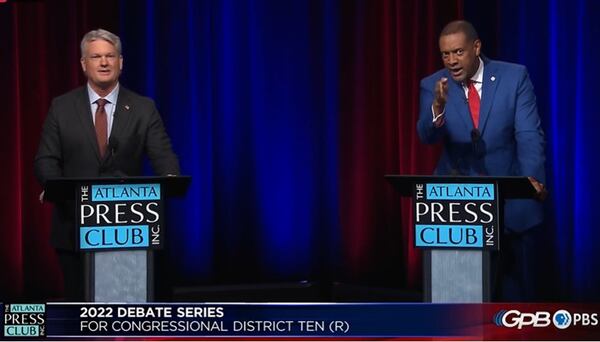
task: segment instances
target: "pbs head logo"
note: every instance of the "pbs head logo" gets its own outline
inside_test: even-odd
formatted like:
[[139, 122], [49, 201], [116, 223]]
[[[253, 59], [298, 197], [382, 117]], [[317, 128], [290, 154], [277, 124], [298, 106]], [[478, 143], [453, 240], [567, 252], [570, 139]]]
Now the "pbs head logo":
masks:
[[568, 311], [564, 310], [559, 310], [555, 312], [553, 316], [552, 321], [555, 327], [559, 329], [565, 329], [569, 327], [571, 325], [572, 321], [572, 317], [570, 313]]

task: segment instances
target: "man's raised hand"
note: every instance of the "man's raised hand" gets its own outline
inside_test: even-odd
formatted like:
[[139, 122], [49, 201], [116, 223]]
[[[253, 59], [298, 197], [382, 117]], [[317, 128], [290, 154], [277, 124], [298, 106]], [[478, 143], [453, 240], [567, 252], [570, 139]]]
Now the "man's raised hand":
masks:
[[436, 82], [434, 92], [434, 100], [432, 106], [434, 113], [436, 116], [440, 114], [444, 111], [448, 93], [448, 79], [444, 77]]

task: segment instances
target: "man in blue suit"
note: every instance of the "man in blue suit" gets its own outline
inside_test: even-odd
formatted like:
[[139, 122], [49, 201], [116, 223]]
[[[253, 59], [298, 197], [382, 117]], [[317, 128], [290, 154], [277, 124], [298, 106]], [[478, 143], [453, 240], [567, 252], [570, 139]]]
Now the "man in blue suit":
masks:
[[[537, 193], [539, 200], [545, 198], [545, 140], [539, 117], [532, 84], [525, 66], [487, 59], [481, 55], [481, 42], [476, 31], [471, 24], [465, 21], [453, 21], [445, 26], [440, 35], [439, 44], [441, 55], [445, 68], [423, 79], [420, 85], [420, 116], [417, 126], [418, 133], [422, 142], [427, 144], [444, 143], [444, 150], [434, 174], [448, 175], [528, 176]], [[495, 289], [496, 299], [526, 301], [533, 296], [532, 282], [527, 277], [531, 272], [533, 256], [528, 256], [533, 248], [533, 234], [543, 221], [543, 210], [540, 201], [531, 200], [507, 200], [505, 204], [504, 231], [501, 259], [498, 272], [500, 281]]]

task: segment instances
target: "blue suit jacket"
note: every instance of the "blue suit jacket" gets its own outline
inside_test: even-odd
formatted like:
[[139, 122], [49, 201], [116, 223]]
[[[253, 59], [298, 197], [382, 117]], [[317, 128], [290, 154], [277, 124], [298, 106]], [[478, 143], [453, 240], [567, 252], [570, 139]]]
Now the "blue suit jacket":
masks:
[[[484, 59], [484, 68], [479, 127], [480, 137], [477, 143], [473, 143], [472, 137], [473, 125], [465, 94], [462, 85], [453, 80], [445, 68], [423, 79], [420, 85], [420, 117], [416, 127], [422, 143], [444, 143], [444, 150], [434, 174], [445, 175], [533, 176], [540, 182], [545, 183], [545, 140], [539, 117], [532, 83], [524, 66], [503, 62]], [[533, 200], [507, 200], [505, 207], [505, 229], [521, 232], [542, 222], [543, 212], [541, 204]], [[434, 97], [433, 91], [436, 82], [443, 77], [448, 78], [448, 95], [445, 110], [445, 124], [439, 128], [435, 128], [432, 122], [432, 104]]]

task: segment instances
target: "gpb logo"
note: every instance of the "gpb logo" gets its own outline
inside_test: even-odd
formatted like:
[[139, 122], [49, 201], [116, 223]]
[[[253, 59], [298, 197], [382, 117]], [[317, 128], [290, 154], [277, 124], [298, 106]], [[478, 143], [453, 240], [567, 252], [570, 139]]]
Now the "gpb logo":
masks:
[[534, 313], [522, 313], [517, 310], [500, 310], [494, 317], [494, 323], [499, 326], [510, 328], [517, 327], [517, 329], [521, 329], [525, 326], [542, 327], [546, 327], [551, 324], [550, 313], [545, 311], [538, 311]]

